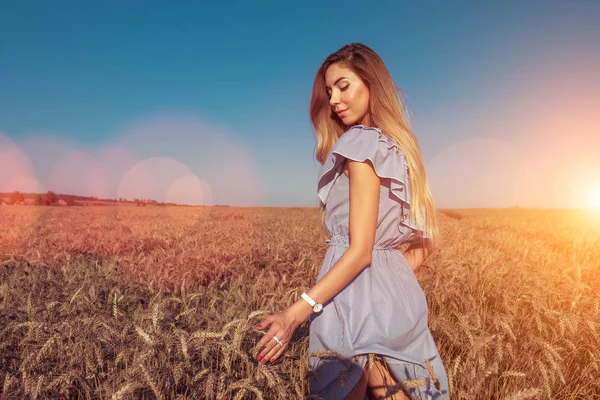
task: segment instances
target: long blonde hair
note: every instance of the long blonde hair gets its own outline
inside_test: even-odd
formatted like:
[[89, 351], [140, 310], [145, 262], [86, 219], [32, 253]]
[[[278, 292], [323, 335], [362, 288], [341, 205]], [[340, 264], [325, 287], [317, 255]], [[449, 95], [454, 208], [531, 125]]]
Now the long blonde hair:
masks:
[[[330, 65], [337, 63], [353, 71], [369, 89], [369, 108], [368, 112], [371, 126], [379, 129], [397, 143], [404, 153], [408, 166], [410, 185], [410, 219], [425, 232], [430, 240], [422, 242], [425, 247], [432, 248], [438, 247], [439, 235], [434, 200], [427, 181], [423, 159], [418, 142], [405, 116], [406, 105], [403, 93], [396, 85], [379, 55], [367, 46], [359, 43], [352, 43], [343, 47], [327, 57], [318, 70], [315, 76], [309, 110], [311, 122], [316, 133], [315, 157], [322, 166], [339, 136], [349, 129], [334, 112], [330, 105], [325, 82], [325, 73]], [[320, 215], [322, 224], [324, 228], [324, 205], [320, 204]]]

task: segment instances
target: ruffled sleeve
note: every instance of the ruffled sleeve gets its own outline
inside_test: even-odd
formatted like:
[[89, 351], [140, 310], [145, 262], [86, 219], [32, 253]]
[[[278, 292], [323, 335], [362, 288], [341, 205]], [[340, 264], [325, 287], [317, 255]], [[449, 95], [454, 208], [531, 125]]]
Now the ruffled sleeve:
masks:
[[339, 138], [321, 168], [318, 181], [317, 192], [320, 201], [325, 204], [336, 178], [343, 173], [344, 159], [350, 159], [356, 161], [363, 162], [369, 159], [373, 165], [376, 174], [382, 179], [386, 178], [390, 179], [390, 197], [401, 204], [401, 213], [400, 224], [413, 230], [413, 236], [415, 240], [420, 237], [426, 237], [424, 232], [414, 223], [409, 220], [410, 202], [410, 197], [408, 173], [408, 165], [403, 152], [396, 142], [383, 133], [380, 129], [368, 127], [361, 125], [357, 125], [352, 127]]

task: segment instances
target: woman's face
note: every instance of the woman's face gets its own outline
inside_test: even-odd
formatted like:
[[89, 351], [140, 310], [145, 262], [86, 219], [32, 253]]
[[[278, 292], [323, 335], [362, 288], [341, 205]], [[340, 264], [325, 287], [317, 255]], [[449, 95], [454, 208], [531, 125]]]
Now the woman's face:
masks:
[[328, 67], [325, 73], [325, 82], [327, 91], [332, 109], [338, 116], [346, 126], [361, 124], [369, 126], [369, 118], [368, 114], [369, 106], [369, 90], [360, 78], [354, 72], [338, 63], [334, 63]]

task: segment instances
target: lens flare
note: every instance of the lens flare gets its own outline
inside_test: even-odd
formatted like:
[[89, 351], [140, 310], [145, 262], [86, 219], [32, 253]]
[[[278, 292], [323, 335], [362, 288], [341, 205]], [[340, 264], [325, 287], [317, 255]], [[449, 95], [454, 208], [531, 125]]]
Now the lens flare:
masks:
[[595, 193], [592, 196], [591, 205], [592, 207], [597, 209], [600, 210], [600, 189], [597, 189]]
[[31, 193], [36, 192], [42, 188], [37, 178], [29, 156], [13, 141], [0, 133], [0, 192], [9, 192], [18, 191], [26, 193]]

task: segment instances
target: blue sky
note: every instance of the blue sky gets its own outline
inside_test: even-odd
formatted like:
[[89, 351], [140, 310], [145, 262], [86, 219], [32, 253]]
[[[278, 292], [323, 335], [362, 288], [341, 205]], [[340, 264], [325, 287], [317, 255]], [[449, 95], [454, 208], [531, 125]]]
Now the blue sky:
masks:
[[360, 42], [372, 47], [383, 59], [399, 87], [407, 94], [413, 127], [420, 144], [434, 196], [439, 207], [585, 207], [600, 204], [600, 23], [600, 2], [591, 0], [551, 1], [466, 2], [333, 2], [211, 2], [105, 1], [3, 2], [0, 6], [0, 156], [0, 191], [36, 189], [108, 197], [146, 197], [203, 203], [257, 206], [316, 206], [317, 163], [313, 158], [314, 138], [308, 115], [308, 106], [314, 74], [325, 57], [347, 43]]

